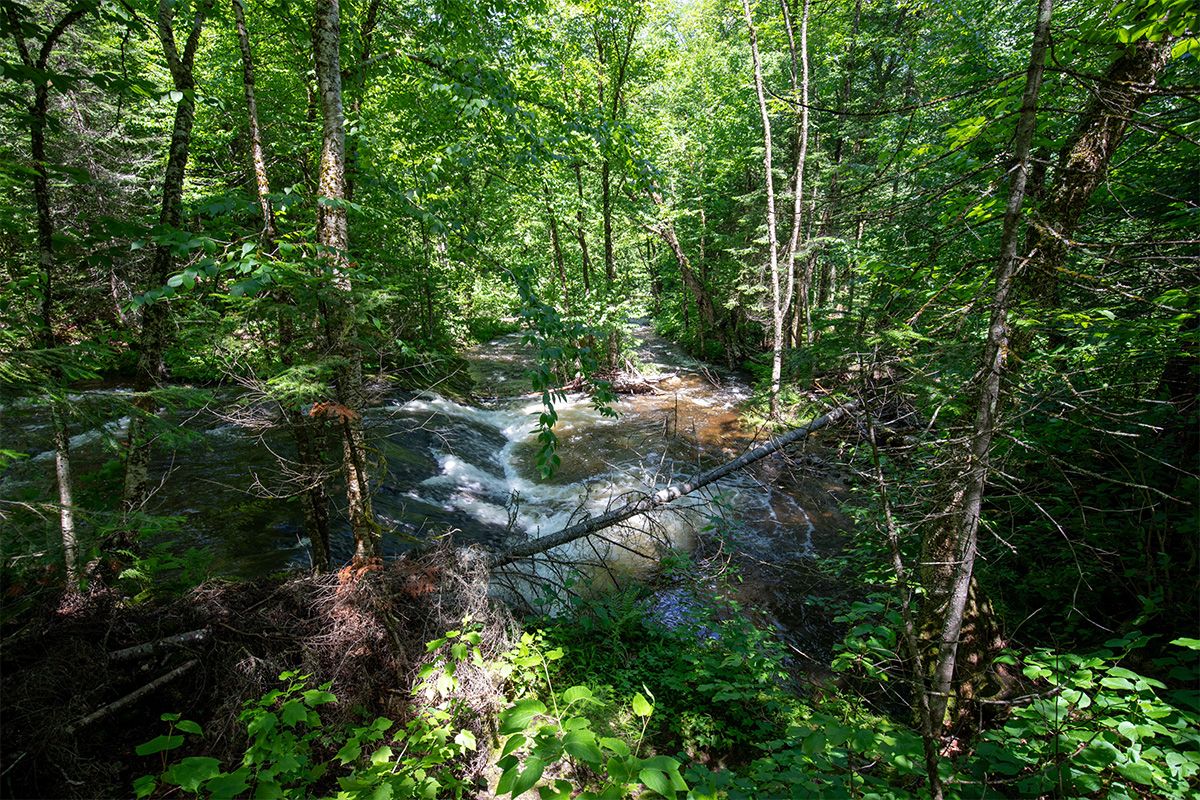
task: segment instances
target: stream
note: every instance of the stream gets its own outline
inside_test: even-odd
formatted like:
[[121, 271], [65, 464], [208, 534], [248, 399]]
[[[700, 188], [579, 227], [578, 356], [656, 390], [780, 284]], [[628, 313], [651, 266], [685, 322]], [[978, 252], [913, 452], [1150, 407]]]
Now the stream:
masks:
[[[619, 397], [616, 419], [601, 415], [586, 396], [576, 394], [557, 404], [560, 469], [547, 481], [537, 477], [535, 423], [542, 408], [527, 379], [531, 356], [519, 333], [502, 337], [465, 353], [478, 401], [469, 405], [431, 391], [392, 393], [363, 413], [368, 440], [377, 451], [373, 506], [384, 528], [384, 552], [393, 555], [412, 547], [412, 542], [451, 533], [457, 539], [501, 546], [519, 536], [548, 535], [639, 492], [651, 491], [737, 456], [763, 439], [740, 425], [737, 408], [751, 393], [744, 378], [696, 361], [644, 325], [635, 329], [637, 362], [652, 391]], [[236, 396], [218, 391], [208, 409], [167, 411], [166, 418], [191, 434], [187, 439], [157, 447], [152, 473], [162, 477], [147, 510], [178, 518], [170, 537], [211, 553], [217, 573], [251, 577], [310, 563], [298, 502], [269, 496], [280, 492], [279, 465], [274, 453], [287, 457], [291, 441], [279, 430], [256, 437], [216, 411]], [[837, 509], [820, 479], [799, 480], [774, 457], [721, 481], [711, 494], [677, 501], [679, 507], [611, 534], [606, 557], [619, 570], [643, 573], [663, 545], [690, 549], [697, 530], [719, 528], [742, 555], [766, 564], [788, 564], [835, 548], [839, 537]], [[113, 489], [119, 440], [128, 421], [117, 412], [128, 389], [108, 387], [73, 393], [72, 446], [78, 497]], [[0, 507], [53, 496], [53, 453], [49, 451], [50, 427], [46, 409], [31, 402], [0, 409], [0, 449], [29, 453], [0, 475]], [[348, 527], [339, 521], [332, 545], [334, 562], [348, 560], [352, 549]], [[47, 543], [15, 541], [7, 534], [0, 539], [5, 555], [42, 549]], [[568, 560], [595, 546], [581, 540]], [[83, 519], [93, 531], [107, 520]]]

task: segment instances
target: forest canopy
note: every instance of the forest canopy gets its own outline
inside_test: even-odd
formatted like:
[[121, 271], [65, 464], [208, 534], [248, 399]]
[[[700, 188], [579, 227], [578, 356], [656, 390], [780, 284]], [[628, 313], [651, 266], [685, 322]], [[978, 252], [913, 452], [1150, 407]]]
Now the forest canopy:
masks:
[[7, 796], [473, 796], [610, 797], [1007, 796], [1184, 797], [1200, 788], [1200, 400], [1200, 4], [1193, 0], [777, 0], [156, 0], [0, 0], [0, 572], [4, 723], [0, 792]]

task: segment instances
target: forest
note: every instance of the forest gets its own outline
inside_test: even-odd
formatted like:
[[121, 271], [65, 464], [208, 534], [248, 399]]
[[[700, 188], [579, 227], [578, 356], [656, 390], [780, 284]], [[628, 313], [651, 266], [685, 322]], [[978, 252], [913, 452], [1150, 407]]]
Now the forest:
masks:
[[1187, 798], [1200, 790], [1200, 1], [1175, 0], [0, 0], [0, 798], [729, 798]]

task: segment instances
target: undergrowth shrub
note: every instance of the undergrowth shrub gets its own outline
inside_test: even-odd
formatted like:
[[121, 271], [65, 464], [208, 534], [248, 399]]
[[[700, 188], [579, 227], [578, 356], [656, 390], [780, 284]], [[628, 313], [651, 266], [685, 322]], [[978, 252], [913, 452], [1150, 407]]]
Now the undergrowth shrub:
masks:
[[566, 653], [555, 665], [559, 681], [589, 686], [606, 702], [630, 696], [648, 686], [654, 690], [660, 711], [649, 730], [650, 738], [660, 750], [682, 750], [698, 757], [739, 760], [752, 753], [752, 745], [780, 734], [795, 713], [795, 698], [786, 689], [785, 653], [781, 644], [769, 633], [756, 627], [732, 600], [701, 602], [695, 594], [684, 590], [673, 601], [687, 606], [668, 621], [646, 593], [632, 589], [577, 604], [570, 619], [543, 621], [545, 640]]

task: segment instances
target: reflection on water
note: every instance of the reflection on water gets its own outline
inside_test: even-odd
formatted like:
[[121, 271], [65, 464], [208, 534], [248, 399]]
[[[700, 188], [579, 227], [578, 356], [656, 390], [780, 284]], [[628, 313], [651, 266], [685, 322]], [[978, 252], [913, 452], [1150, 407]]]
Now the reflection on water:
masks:
[[[519, 334], [504, 337], [467, 354], [481, 403], [469, 406], [431, 392], [393, 397], [366, 412], [363, 419], [376, 452], [375, 508], [386, 530], [385, 552], [397, 553], [419, 540], [454, 530], [457, 538], [499, 545], [518, 537], [549, 534], [639, 492], [650, 491], [731, 458], [756, 443], [754, 432], [739, 427], [736, 408], [750, 393], [738, 376], [700, 364], [644, 328], [637, 354], [653, 392], [619, 399], [616, 420], [600, 415], [585, 396], [575, 394], [556, 406], [562, 466], [549, 481], [538, 478], [534, 426], [541, 406], [526, 377], [530, 358]], [[280, 468], [274, 454], [291, 455], [291, 442], [280, 430], [253, 437], [213, 411], [233, 399], [233, 394], [218, 395], [212, 411], [175, 412], [170, 418], [196, 436], [173, 449], [157, 447], [156, 474], [165, 476], [151, 501], [151, 512], [182, 515], [187, 541], [211, 549], [221, 571], [252, 575], [308, 561], [297, 502], [277, 499]], [[767, 561], [813, 554], [815, 522], [794, 496], [779, 489], [769, 470], [747, 470], [722, 481], [711, 496], [683, 501], [679, 512], [658, 515], [654, 521], [632, 519], [628, 530], [608, 535], [624, 547], [624, 566], [635, 571], [661, 540], [688, 547], [694, 531], [718, 512], [738, 528], [742, 548]], [[0, 499], [50, 495], [53, 465], [45, 410], [28, 404], [0, 410], [0, 447], [32, 454], [0, 478]], [[73, 395], [75, 466], [82, 488], [113, 457], [128, 421], [117, 402], [121, 390], [100, 390]], [[334, 558], [347, 559], [352, 551], [348, 528], [341, 529], [334, 542]], [[567, 558], [614, 546], [604, 541], [576, 544]]]

